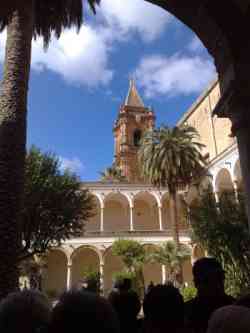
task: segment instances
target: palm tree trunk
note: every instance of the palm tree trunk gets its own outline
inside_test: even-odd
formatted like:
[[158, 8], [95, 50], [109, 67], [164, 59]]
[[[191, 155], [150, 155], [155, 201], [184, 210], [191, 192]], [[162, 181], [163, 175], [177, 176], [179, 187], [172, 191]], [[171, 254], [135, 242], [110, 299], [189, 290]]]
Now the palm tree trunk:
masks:
[[172, 192], [174, 193], [170, 193], [170, 204], [172, 215], [172, 220], [173, 226], [172, 224], [173, 230], [173, 237], [175, 242], [176, 242], [178, 248], [180, 244], [179, 235], [179, 229], [178, 218], [177, 201], [177, 196], [176, 192]]
[[[180, 247], [179, 228], [178, 216], [177, 201], [177, 195], [176, 191], [175, 191], [170, 194], [170, 198], [171, 204], [172, 210], [171, 208], [172, 214], [173, 232], [173, 236], [175, 243], [176, 241], [177, 249], [181, 248]], [[179, 270], [178, 277], [176, 276], [177, 279], [176, 279], [179, 284], [182, 284], [183, 282], [183, 272], [182, 265], [180, 262], [179, 266]]]
[[1, 86], [0, 97], [0, 298], [12, 291], [18, 288], [18, 266], [17, 259], [21, 244], [20, 231], [20, 211], [22, 207], [22, 202], [24, 183], [24, 169], [26, 138], [26, 126], [27, 104], [28, 85], [30, 69], [33, 22], [33, 0], [20, 1], [20, 6], [13, 14], [7, 29], [7, 40], [3, 79]]

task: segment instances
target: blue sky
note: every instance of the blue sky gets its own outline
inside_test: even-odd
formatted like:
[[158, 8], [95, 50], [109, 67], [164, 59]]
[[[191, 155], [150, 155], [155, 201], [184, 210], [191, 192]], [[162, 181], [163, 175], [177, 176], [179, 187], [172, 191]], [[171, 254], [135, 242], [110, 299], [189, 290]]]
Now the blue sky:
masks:
[[[30, 85], [28, 127], [28, 145], [34, 144], [44, 151], [54, 152], [61, 158], [63, 167], [69, 167], [79, 175], [83, 181], [99, 179], [99, 172], [112, 163], [113, 155], [113, 142], [112, 127], [120, 106], [127, 95], [129, 77], [133, 76], [136, 80], [138, 89], [146, 105], [154, 108], [157, 118], [157, 124], [165, 123], [171, 125], [175, 123], [215, 76], [215, 70], [211, 59], [202, 45], [192, 32], [173, 17], [161, 9], [141, 0], [116, 0], [103, 0], [96, 16], [91, 15], [88, 9], [85, 14], [85, 25], [77, 35], [73, 29], [64, 33], [59, 41], [53, 39], [47, 52], [45, 53], [40, 39], [33, 42], [32, 67]], [[0, 62], [3, 63], [6, 32], [0, 35]]]

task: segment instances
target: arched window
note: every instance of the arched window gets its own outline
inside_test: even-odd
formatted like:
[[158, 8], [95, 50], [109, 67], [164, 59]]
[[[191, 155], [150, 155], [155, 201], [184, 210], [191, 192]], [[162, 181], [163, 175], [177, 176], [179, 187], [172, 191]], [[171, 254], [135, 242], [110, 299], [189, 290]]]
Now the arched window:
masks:
[[134, 146], [138, 147], [140, 144], [141, 136], [142, 138], [141, 130], [137, 129], [134, 131]]

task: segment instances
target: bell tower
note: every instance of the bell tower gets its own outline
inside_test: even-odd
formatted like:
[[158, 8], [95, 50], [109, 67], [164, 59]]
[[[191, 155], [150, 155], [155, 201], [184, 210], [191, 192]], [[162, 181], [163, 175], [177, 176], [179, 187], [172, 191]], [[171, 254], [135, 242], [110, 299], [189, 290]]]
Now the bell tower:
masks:
[[155, 116], [153, 111], [149, 108], [145, 107], [143, 102], [137, 90], [134, 80], [130, 80], [129, 89], [125, 102], [120, 108], [118, 116], [113, 129], [115, 145], [114, 160], [114, 164], [121, 169], [122, 173], [130, 183], [140, 182], [140, 177], [138, 167], [137, 154], [139, 147], [140, 140], [146, 130], [154, 128], [155, 122]]

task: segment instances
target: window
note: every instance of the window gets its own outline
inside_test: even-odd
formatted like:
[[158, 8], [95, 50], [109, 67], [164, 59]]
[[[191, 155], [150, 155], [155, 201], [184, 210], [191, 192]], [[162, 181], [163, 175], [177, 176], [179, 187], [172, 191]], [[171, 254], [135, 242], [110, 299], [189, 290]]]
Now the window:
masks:
[[138, 147], [140, 145], [141, 135], [142, 137], [141, 132], [139, 129], [138, 130], [137, 128], [134, 132], [134, 146]]

